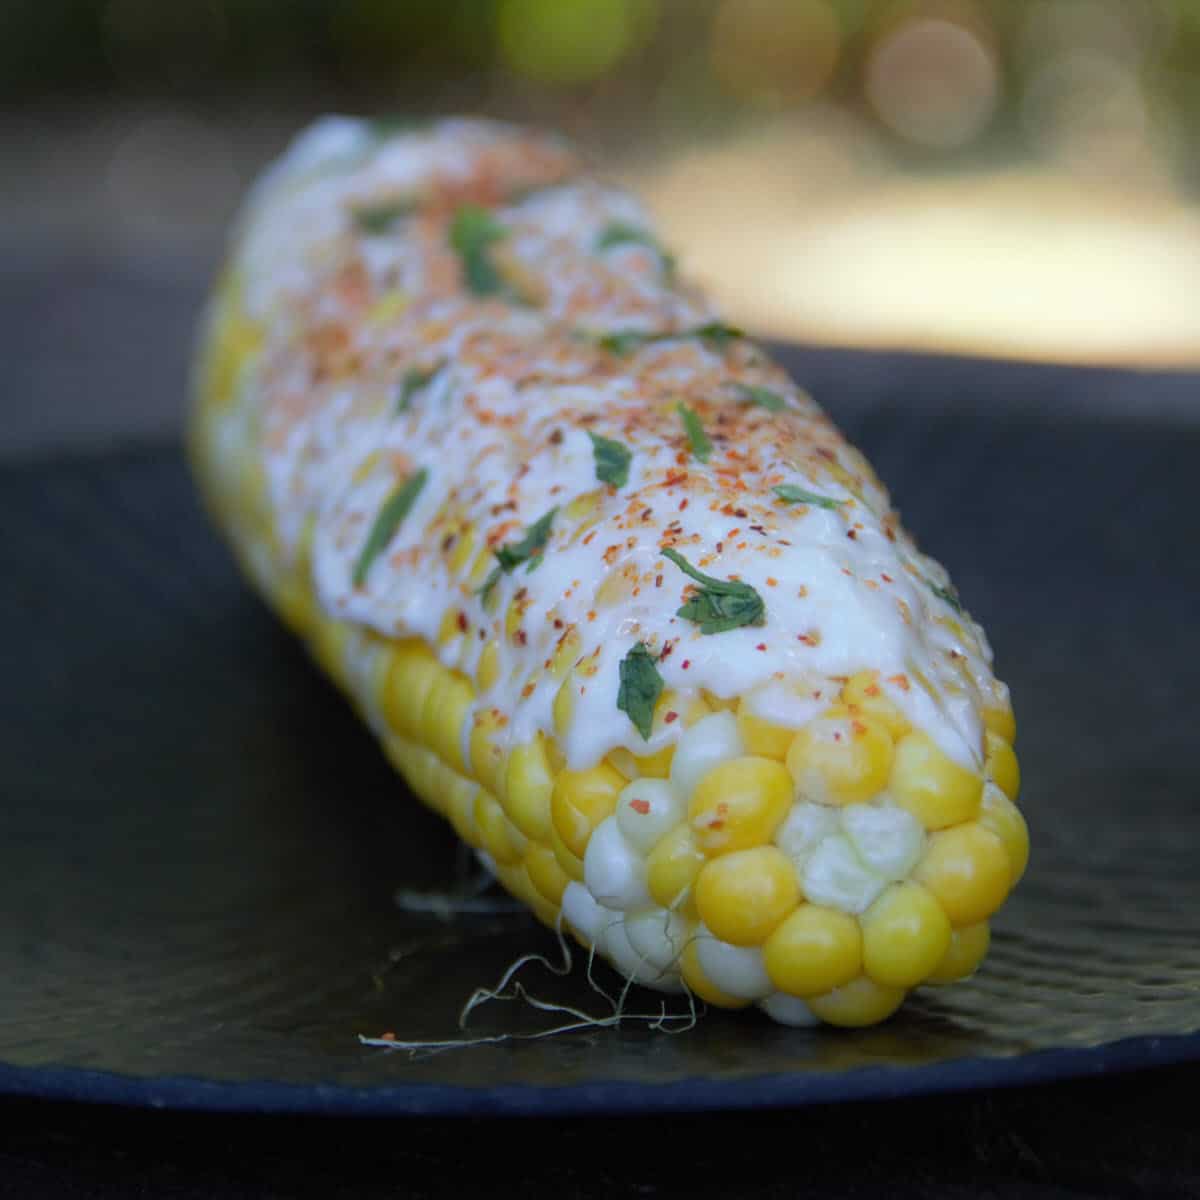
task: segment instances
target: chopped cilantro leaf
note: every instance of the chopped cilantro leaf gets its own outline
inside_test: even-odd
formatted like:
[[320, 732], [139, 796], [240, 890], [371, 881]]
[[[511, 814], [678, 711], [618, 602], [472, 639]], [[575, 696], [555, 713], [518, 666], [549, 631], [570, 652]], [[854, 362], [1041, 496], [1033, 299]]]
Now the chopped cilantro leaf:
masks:
[[643, 642], [638, 642], [626, 655], [619, 665], [619, 686], [616, 707], [627, 715], [644, 740], [648, 740], [652, 731], [654, 710], [664, 686], [653, 657]]
[[403, 520], [411, 509], [427, 480], [428, 472], [424, 467], [413, 474], [392, 493], [384, 503], [375, 518], [353, 569], [352, 582], [355, 587], [362, 587], [372, 565], [391, 541]]
[[703, 428], [699, 417], [693, 410], [682, 403], [678, 403], [676, 407], [681, 419], [693, 453], [698, 460], [705, 463], [710, 459], [713, 447]]
[[705, 574], [692, 566], [675, 550], [666, 547], [662, 554], [700, 585], [700, 589], [675, 614], [699, 625], [702, 635], [715, 634], [748, 625], [761, 625], [765, 623], [765, 606], [761, 597], [753, 587], [740, 581], [720, 580]]
[[809, 504], [832, 510], [838, 508], [844, 501], [837, 500], [814, 493], [796, 485], [782, 484], [773, 488], [774, 493], [786, 503], [802, 503]]
[[588, 435], [592, 442], [597, 479], [614, 487], [621, 488], [627, 483], [632, 455], [629, 449], [619, 442], [601, 436], [589, 431]]

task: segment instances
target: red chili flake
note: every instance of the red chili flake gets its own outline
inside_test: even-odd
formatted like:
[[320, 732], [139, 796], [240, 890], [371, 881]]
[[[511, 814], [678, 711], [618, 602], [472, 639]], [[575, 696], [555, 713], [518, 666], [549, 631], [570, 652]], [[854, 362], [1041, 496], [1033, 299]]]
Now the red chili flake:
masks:
[[818, 447], [815, 452], [821, 457], [829, 461], [833, 461], [835, 457], [834, 453], [826, 447]]
[[656, 575], [655, 582], [656, 588], [661, 588], [663, 580], [663, 576], [661, 573]]
[[562, 629], [564, 626], [564, 622], [559, 618], [554, 618], [553, 624], [555, 629]]
[[456, 621], [458, 629], [462, 632], [466, 632], [468, 628], [468, 619], [465, 613], [460, 610], [457, 615]]
[[681, 668], [685, 670], [690, 669], [690, 660], [685, 659], [681, 664]]
[[892, 577], [886, 573], [881, 573], [880, 577], [882, 581], [889, 584], [894, 582]]
[[664, 723], [667, 724], [673, 723], [677, 719], [679, 714], [673, 710], [669, 710], [664, 716]]
[[673, 651], [676, 642], [668, 640], [664, 644], [659, 656], [659, 661], [665, 661]]
[[733, 515], [740, 519], [745, 519], [748, 515], [747, 511], [741, 507], [734, 510]]
[[847, 531], [846, 535], [849, 539], [853, 540], [857, 540], [857, 533], [853, 528]]
[[731, 539], [735, 538], [740, 532], [740, 527], [734, 527], [728, 531], [726, 536]]
[[893, 683], [903, 691], [908, 692], [910, 689], [910, 684], [906, 675], [902, 674], [889, 677], [889, 682]]
[[590, 544], [596, 535], [597, 530], [593, 529], [581, 540], [584, 545]]
[[648, 815], [650, 811], [650, 805], [647, 800], [639, 798], [634, 798], [629, 803], [629, 807], [641, 815]]
[[760, 643], [756, 645], [756, 650], [765, 652], [767, 649], [767, 645], [764, 643]]
[[650, 520], [652, 513], [652, 509], [647, 506], [640, 515], [640, 519], [644, 522]]
[[678, 508], [679, 511], [683, 511], [688, 507], [689, 501], [687, 496], [680, 501]]
[[797, 640], [811, 647], [816, 647], [818, 644], [818, 639], [811, 633], [806, 633], [797, 635]]
[[515, 634], [515, 638], [519, 645], [523, 646], [527, 644], [527, 633], [522, 629], [518, 629]]
[[716, 551], [719, 553], [723, 552], [723, 542], [719, 540], [716, 544]]
[[858, 720], [853, 720], [851, 724], [852, 726], [852, 730], [856, 737], [863, 737], [867, 732], [867, 726], [862, 722]]
[[768, 586], [773, 587], [777, 586], [778, 581], [773, 577], [767, 577], [766, 582]]
[[873, 697], [880, 695], [880, 689], [877, 683], [871, 683], [864, 689], [865, 695]]
[[748, 527], [753, 531], [765, 535], [766, 531], [764, 527], [757, 524], [753, 524]]
[[456, 540], [456, 534], [450, 533], [443, 539], [441, 547], [443, 553], [448, 553], [453, 546]]
[[842, 735], [840, 731], [834, 731], [833, 736], [834, 740], [838, 742], [842, 741]]
[[533, 693], [535, 686], [533, 682], [528, 682], [523, 686], [521, 693], [522, 698], [527, 698]]
[[592, 623], [596, 618], [596, 613], [593, 609], [587, 613], [587, 620]]
[[561, 429], [556, 428], [549, 436], [549, 443], [553, 445], [558, 445], [562, 443], [564, 439], [564, 435]]

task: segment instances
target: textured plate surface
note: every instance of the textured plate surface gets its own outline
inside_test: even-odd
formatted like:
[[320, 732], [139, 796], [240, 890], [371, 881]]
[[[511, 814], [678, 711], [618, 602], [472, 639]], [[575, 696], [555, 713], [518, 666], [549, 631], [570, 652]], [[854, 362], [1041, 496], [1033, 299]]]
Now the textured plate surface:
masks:
[[[6, 685], [0, 696], [0, 1090], [196, 1107], [362, 1112], [611, 1111], [783, 1104], [985, 1085], [1200, 1056], [1200, 662], [1197, 431], [1182, 402], [1196, 379], [864, 356], [798, 354], [790, 363], [874, 462], [923, 545], [949, 565], [968, 605], [991, 633], [1001, 674], [1013, 686], [1034, 851], [1030, 872], [1001, 917], [987, 966], [969, 985], [918, 994], [893, 1022], [862, 1033], [782, 1030], [753, 1014], [711, 1014], [692, 1032], [671, 1038], [630, 1027], [418, 1057], [361, 1049], [354, 1035], [392, 1030], [409, 1039], [453, 1038], [459, 1006], [526, 948], [554, 953], [554, 939], [527, 918], [501, 914], [444, 921], [395, 908], [394, 890], [448, 888], [456, 877], [455, 839], [405, 792], [350, 711], [245, 587], [198, 509], [178, 452], [165, 449], [11, 467], [0, 478], [1, 611]], [[577, 971], [565, 981], [533, 968], [526, 981], [537, 994], [603, 1011]], [[476, 1033], [544, 1028], [546, 1017], [500, 1003], [475, 1014]]]

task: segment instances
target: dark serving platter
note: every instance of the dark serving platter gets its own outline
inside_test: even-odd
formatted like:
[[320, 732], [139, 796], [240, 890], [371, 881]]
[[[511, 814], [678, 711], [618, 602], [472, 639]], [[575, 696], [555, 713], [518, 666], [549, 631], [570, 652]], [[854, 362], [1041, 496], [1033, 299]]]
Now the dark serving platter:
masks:
[[[919, 994], [887, 1025], [861, 1032], [780, 1029], [754, 1014], [709, 1013], [693, 1031], [668, 1037], [634, 1025], [415, 1056], [361, 1047], [356, 1036], [390, 1030], [413, 1040], [454, 1038], [461, 1003], [527, 948], [555, 955], [554, 937], [518, 913], [441, 917], [399, 910], [394, 892], [453, 887], [459, 862], [453, 835], [406, 793], [353, 715], [249, 591], [200, 513], [178, 448], [167, 445], [13, 464], [0, 471], [0, 620], [5, 681], [0, 703], [0, 1093], [202, 1109], [359, 1113], [620, 1112], [777, 1106], [993, 1086], [1200, 1058], [1200, 381], [1195, 376], [1057, 368], [911, 356], [789, 350], [788, 363], [871, 458], [923, 545], [949, 565], [969, 608], [986, 625], [1015, 701], [1034, 855], [1028, 876], [999, 919], [987, 966], [970, 984]], [[472, 1032], [536, 1031], [554, 1018], [498, 1002], [474, 1014]], [[567, 980], [533, 968], [526, 981], [537, 994], [603, 1011], [578, 967]]]

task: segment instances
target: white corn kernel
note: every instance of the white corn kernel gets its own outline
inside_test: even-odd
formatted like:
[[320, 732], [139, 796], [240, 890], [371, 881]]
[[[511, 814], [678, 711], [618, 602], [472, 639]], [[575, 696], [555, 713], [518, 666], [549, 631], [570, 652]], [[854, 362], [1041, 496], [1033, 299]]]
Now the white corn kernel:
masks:
[[838, 832], [839, 825], [837, 810], [828, 807], [804, 801], [794, 803], [787, 816], [777, 831], [774, 840], [776, 845], [800, 867], [824, 839]]
[[627, 915], [624, 927], [630, 942], [639, 955], [660, 970], [667, 970], [676, 967], [686, 941], [688, 930], [688, 922], [678, 914], [667, 909], [656, 907]]
[[806, 898], [812, 902], [856, 915], [864, 911], [884, 889], [887, 881], [864, 864], [847, 837], [837, 834], [826, 838], [811, 855], [803, 868], [801, 883]]
[[621, 911], [634, 910], [652, 904], [647, 886], [645, 861], [625, 837], [614, 817], [607, 817], [595, 830], [588, 843], [584, 860], [585, 884], [600, 905]]
[[775, 992], [757, 1002], [758, 1006], [769, 1016], [778, 1023], [794, 1027], [811, 1027], [820, 1024], [819, 1019], [802, 999], [783, 992]]
[[647, 957], [637, 950], [630, 939], [620, 914], [613, 914], [613, 918], [604, 928], [601, 944], [605, 953], [616, 970], [627, 979], [665, 991], [679, 991], [678, 973], [651, 962]]
[[670, 781], [683, 798], [690, 797], [702, 777], [720, 763], [745, 754], [735, 715], [727, 711], [719, 711], [703, 718], [683, 732], [676, 746], [670, 772]]
[[715, 938], [702, 923], [696, 930], [696, 953], [701, 969], [716, 988], [734, 998], [753, 1000], [761, 999], [776, 990], [765, 969], [761, 950], [756, 947], [739, 947]]
[[562, 899], [562, 914], [564, 919], [583, 937], [591, 943], [595, 944], [605, 926], [613, 920], [615, 915], [597, 903], [590, 891], [582, 884], [572, 880], [565, 888]]
[[888, 881], [897, 881], [907, 878], [918, 862], [924, 847], [925, 835], [920, 823], [912, 814], [894, 804], [881, 806], [865, 805], [851, 805], [842, 810], [841, 817], [843, 828], [859, 857], [867, 867]]
[[652, 778], [637, 778], [623, 789], [618, 798], [615, 815], [621, 831], [632, 846], [643, 855], [648, 854], [667, 832], [685, 820], [687, 809], [686, 802], [669, 781]]

